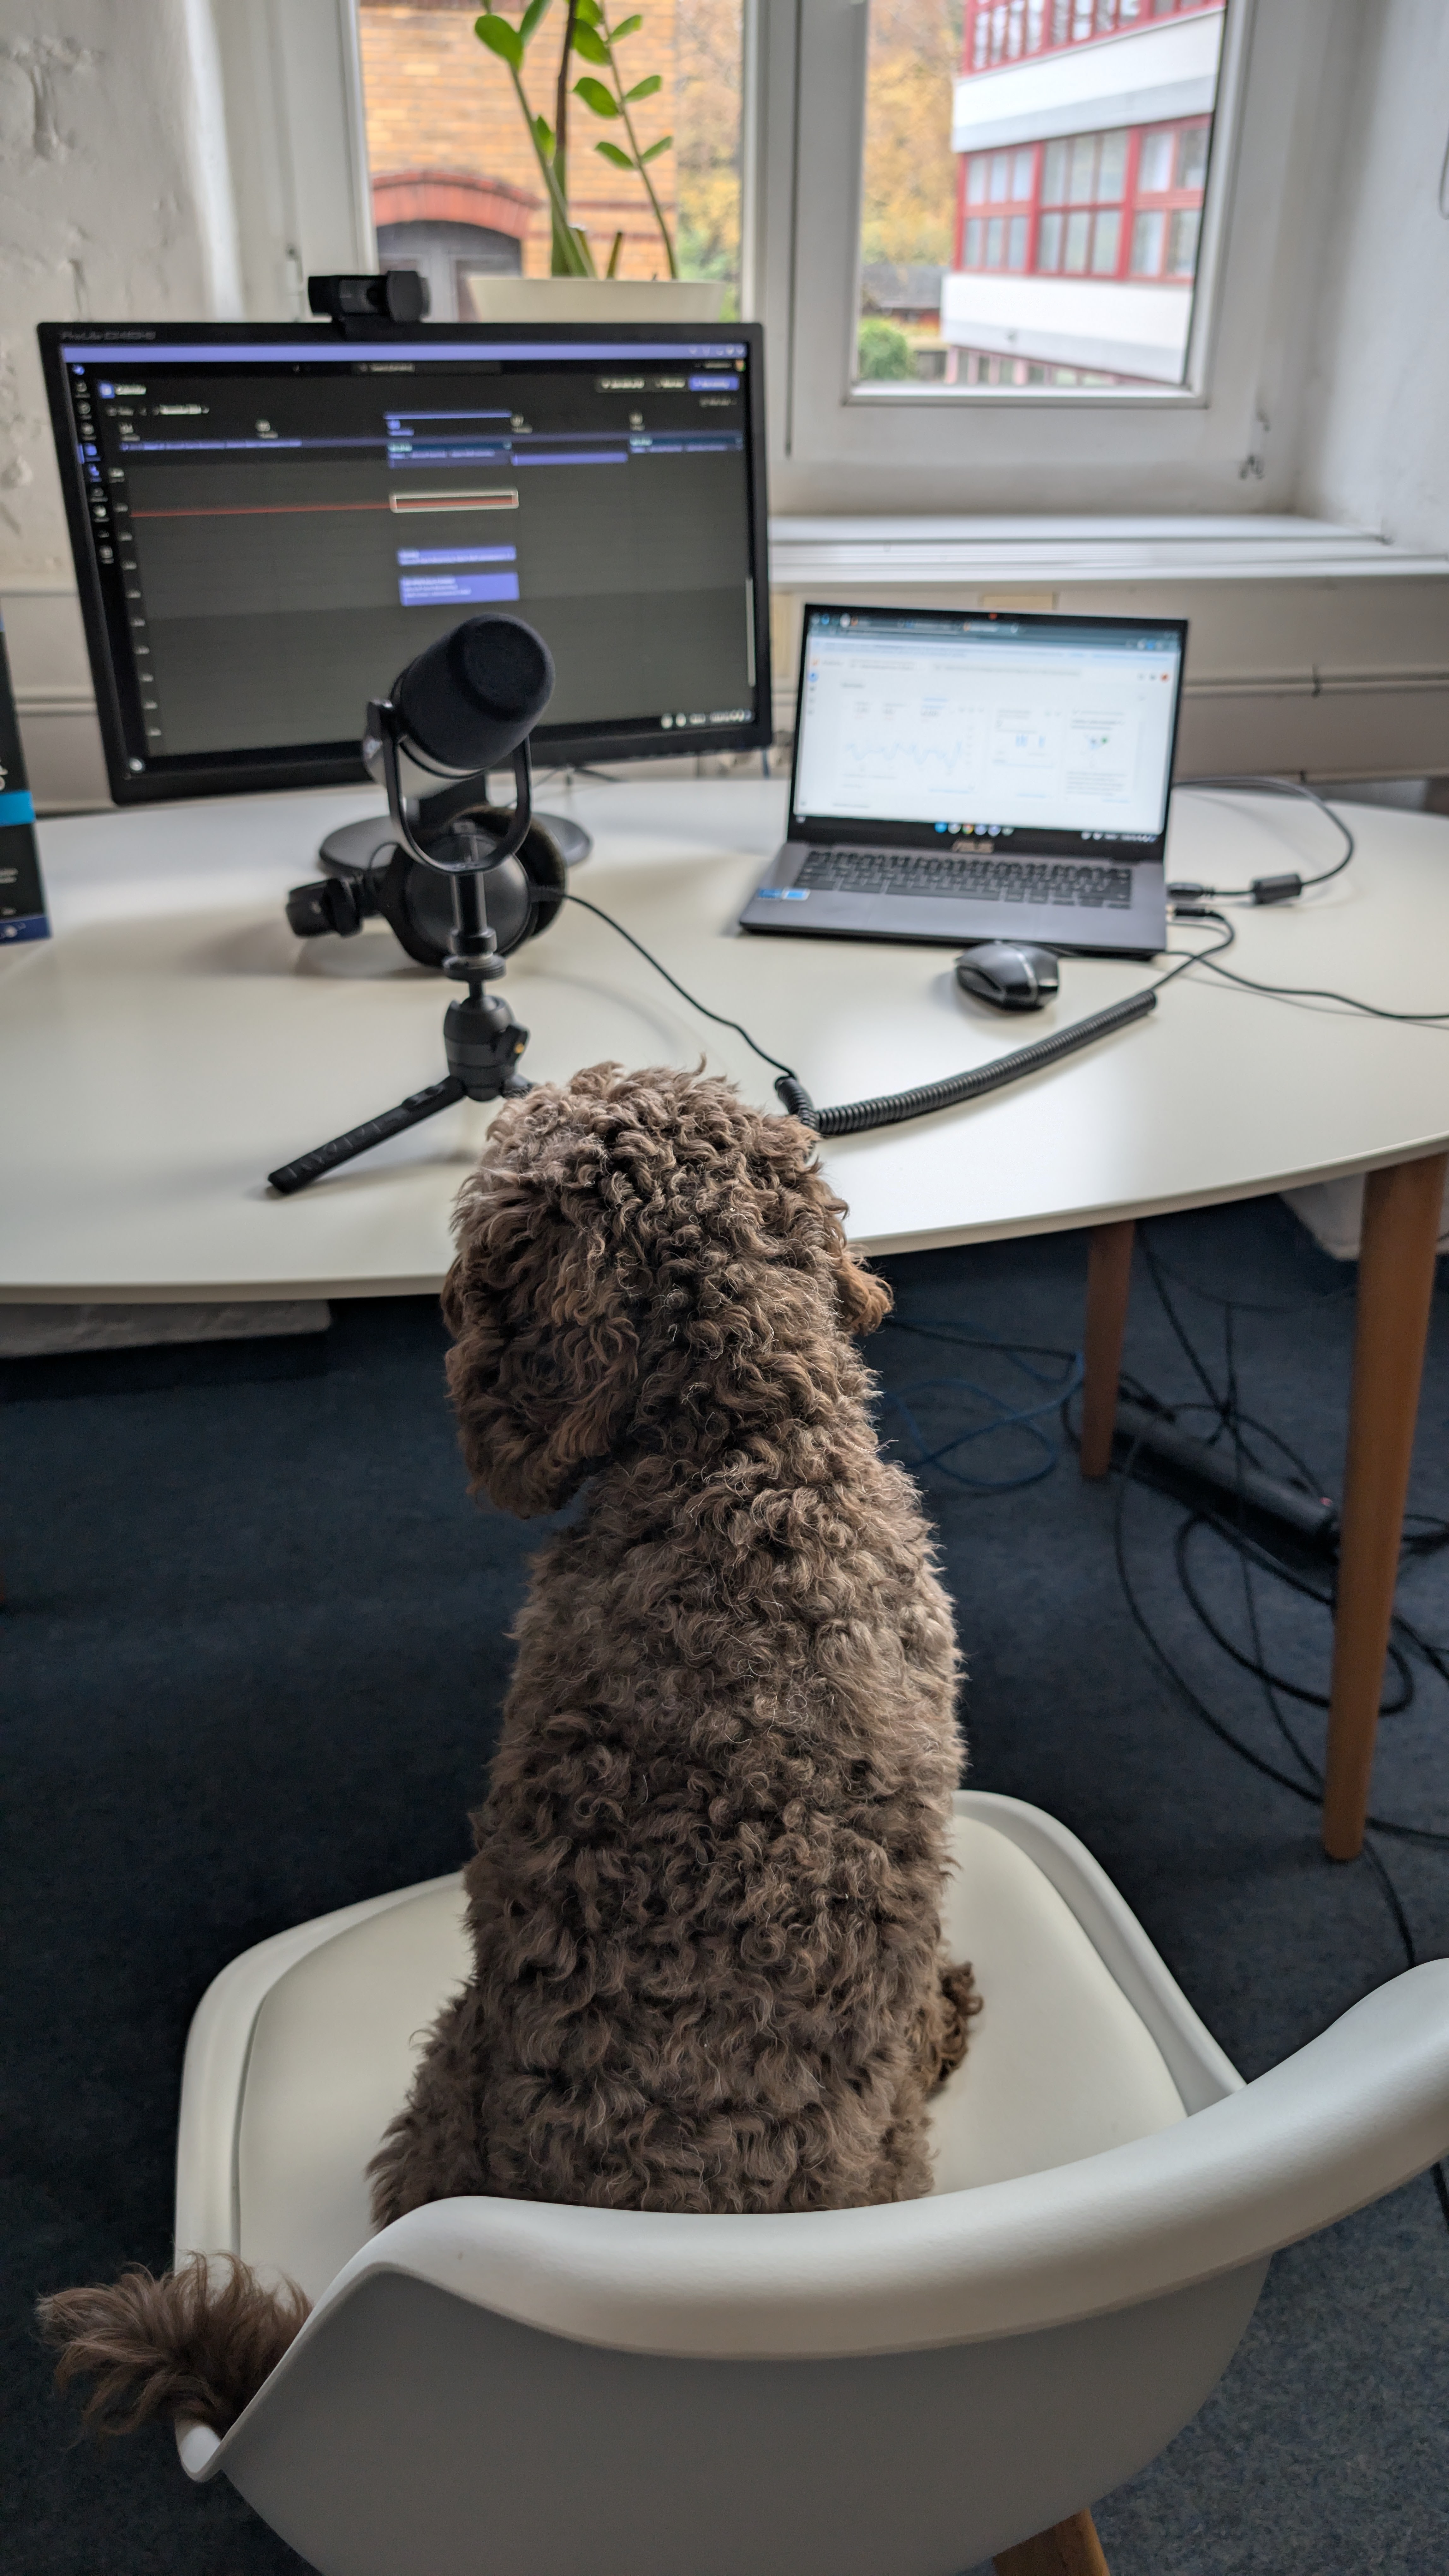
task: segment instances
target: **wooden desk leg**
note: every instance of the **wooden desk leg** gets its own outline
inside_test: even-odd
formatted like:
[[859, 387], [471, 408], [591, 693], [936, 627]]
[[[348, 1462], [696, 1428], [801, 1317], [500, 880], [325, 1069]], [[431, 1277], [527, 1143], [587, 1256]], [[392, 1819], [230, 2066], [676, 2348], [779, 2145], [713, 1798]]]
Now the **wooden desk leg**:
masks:
[[1121, 1355], [1128, 1306], [1135, 1225], [1132, 1219], [1095, 1226], [1089, 1234], [1083, 1401], [1079, 1463], [1083, 1478], [1105, 1477], [1110, 1464]]
[[1435, 1256], [1448, 1155], [1440, 1154], [1371, 1172], [1365, 1188], [1336, 1612], [1322, 1829], [1325, 1850], [1336, 1859], [1353, 1859], [1362, 1846], [1434, 1274]]
[[1110, 2576], [1090, 2512], [1084, 2510], [1062, 2523], [998, 2554], [994, 2561], [996, 2576]]

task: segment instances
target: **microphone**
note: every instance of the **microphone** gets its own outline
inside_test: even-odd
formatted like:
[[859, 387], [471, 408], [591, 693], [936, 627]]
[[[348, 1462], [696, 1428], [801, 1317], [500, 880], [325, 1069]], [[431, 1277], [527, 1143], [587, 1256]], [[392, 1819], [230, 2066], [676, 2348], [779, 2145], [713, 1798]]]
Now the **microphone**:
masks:
[[[484, 989], [505, 972], [483, 895], [486, 875], [519, 850], [531, 827], [530, 732], [553, 692], [554, 667], [547, 643], [522, 619], [495, 613], [467, 620], [423, 649], [399, 675], [389, 697], [369, 703], [362, 755], [370, 770], [380, 763], [398, 843], [412, 858], [450, 879], [452, 930], [443, 972], [466, 989], [445, 1010], [443, 1035], [448, 1074], [388, 1111], [273, 1172], [268, 1180], [281, 1195], [290, 1195], [372, 1147], [467, 1097], [483, 1103], [530, 1089], [517, 1067], [529, 1036], [501, 997]], [[479, 816], [494, 817], [487, 795], [489, 771], [507, 761], [512, 765], [516, 788], [515, 811], [501, 838], [479, 825]], [[400, 765], [403, 755], [447, 782], [420, 800], [404, 796]], [[293, 921], [303, 931], [320, 925], [305, 917]]]
[[[531, 824], [531, 774], [527, 738], [553, 693], [554, 667], [548, 645], [523, 619], [497, 613], [471, 618], [430, 644], [398, 675], [389, 698], [369, 703], [362, 756], [375, 775], [379, 762], [397, 836], [412, 857], [457, 879], [481, 875], [518, 851]], [[489, 808], [488, 774], [506, 762], [512, 767], [516, 791], [514, 817], [500, 839], [481, 832], [469, 820]], [[416, 801], [403, 795], [399, 760], [404, 753], [423, 769], [449, 774], [449, 784]]]
[[521, 619], [501, 613], [474, 617], [428, 645], [399, 675], [390, 694], [408, 741], [437, 766], [476, 773], [502, 766], [531, 731], [552, 695], [555, 675], [552, 657], [544, 640]]

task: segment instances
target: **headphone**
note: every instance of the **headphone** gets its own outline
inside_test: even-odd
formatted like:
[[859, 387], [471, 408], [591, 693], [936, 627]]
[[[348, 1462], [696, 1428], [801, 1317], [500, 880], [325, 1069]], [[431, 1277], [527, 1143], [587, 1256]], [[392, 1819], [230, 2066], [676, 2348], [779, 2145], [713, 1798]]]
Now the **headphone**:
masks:
[[[287, 921], [297, 937], [355, 936], [369, 919], [385, 920], [407, 955], [420, 965], [439, 971], [449, 951], [454, 916], [448, 878], [419, 863], [398, 841], [388, 816], [344, 827], [324, 840], [320, 853], [324, 878], [292, 889], [285, 904]], [[565, 859], [553, 834], [535, 819], [516, 856], [502, 860], [488, 876], [488, 920], [496, 935], [498, 955], [505, 957], [547, 928], [561, 910], [567, 874]], [[483, 829], [501, 838], [511, 814], [487, 807], [475, 817]]]

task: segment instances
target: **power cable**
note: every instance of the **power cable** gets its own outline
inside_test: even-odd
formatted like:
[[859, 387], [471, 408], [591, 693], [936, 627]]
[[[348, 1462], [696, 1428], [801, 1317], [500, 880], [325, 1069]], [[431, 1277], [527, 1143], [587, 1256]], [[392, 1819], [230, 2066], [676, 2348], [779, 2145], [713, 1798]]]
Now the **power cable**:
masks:
[[1227, 774], [1176, 780], [1175, 790], [1199, 793], [1239, 790], [1290, 795], [1306, 801], [1322, 813], [1344, 842], [1343, 854], [1332, 865], [1305, 878], [1299, 871], [1257, 877], [1244, 887], [1223, 888], [1183, 882], [1170, 882], [1166, 889], [1169, 899], [1195, 902], [1205, 899], [1243, 900], [1257, 906], [1293, 901], [1308, 888], [1330, 881], [1348, 867], [1356, 852], [1356, 839], [1348, 823], [1304, 780], [1263, 774]]

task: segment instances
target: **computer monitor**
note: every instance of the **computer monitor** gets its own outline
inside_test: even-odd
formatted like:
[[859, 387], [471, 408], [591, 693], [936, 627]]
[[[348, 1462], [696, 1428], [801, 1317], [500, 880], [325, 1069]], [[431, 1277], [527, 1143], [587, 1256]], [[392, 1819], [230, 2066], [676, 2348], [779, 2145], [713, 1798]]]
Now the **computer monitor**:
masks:
[[112, 794], [117, 802], [360, 781], [364, 709], [425, 644], [487, 603], [510, 603], [546, 637], [557, 668], [556, 692], [533, 740], [541, 760], [557, 763], [758, 747], [771, 739], [761, 330], [737, 323], [634, 326], [41, 325], [41, 344]]

